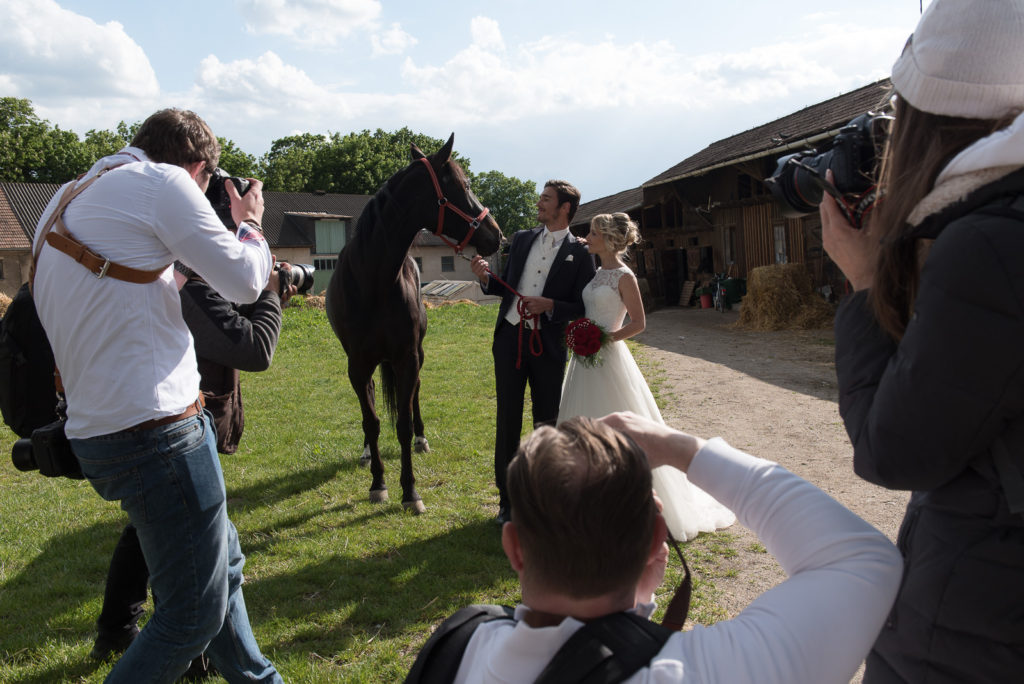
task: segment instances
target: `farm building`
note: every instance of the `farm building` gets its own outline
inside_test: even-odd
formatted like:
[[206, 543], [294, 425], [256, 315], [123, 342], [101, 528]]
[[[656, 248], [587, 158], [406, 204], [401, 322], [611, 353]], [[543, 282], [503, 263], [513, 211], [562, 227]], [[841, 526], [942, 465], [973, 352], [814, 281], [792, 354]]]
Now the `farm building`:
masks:
[[[264, 195], [265, 201], [263, 229], [272, 251], [281, 262], [312, 264], [316, 269], [315, 292], [324, 290], [335, 267], [338, 253], [351, 237], [357, 219], [370, 199], [368, 195], [324, 193], [291, 193], [266, 191]], [[37, 223], [50, 199], [60, 186], [56, 184], [2, 182], [0, 186], [0, 291], [11, 297], [28, 278], [31, 240]], [[451, 248], [429, 233], [420, 233], [409, 252], [418, 261], [424, 282], [441, 278], [475, 280], [466, 261], [455, 257]], [[467, 246], [466, 254], [471, 257], [475, 250]]]
[[779, 263], [805, 263], [815, 287], [823, 292], [843, 293], [845, 280], [822, 250], [820, 221], [816, 212], [799, 218], [785, 218], [763, 180], [773, 174], [779, 157], [803, 150], [827, 151], [840, 128], [859, 115], [869, 111], [880, 113], [890, 111], [890, 81], [884, 79], [712, 144], [636, 188], [582, 204], [571, 227], [575, 235], [584, 235], [594, 214], [623, 211], [639, 223], [644, 243], [634, 248], [632, 267], [656, 304], [677, 305], [685, 282], [707, 280], [715, 273], [727, 272], [731, 277], [744, 278], [756, 267]]

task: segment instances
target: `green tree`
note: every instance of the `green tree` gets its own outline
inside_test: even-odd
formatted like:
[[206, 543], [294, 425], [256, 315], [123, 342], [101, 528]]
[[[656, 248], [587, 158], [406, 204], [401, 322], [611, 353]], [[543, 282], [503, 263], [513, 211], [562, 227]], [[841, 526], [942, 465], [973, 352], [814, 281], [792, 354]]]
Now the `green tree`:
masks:
[[238, 148], [234, 142], [224, 138], [218, 137], [221, 149], [219, 167], [233, 176], [246, 178], [257, 177], [258, 165], [256, 158]]
[[125, 138], [118, 132], [92, 129], [87, 132], [82, 142], [85, 158], [91, 162], [116, 153], [130, 143], [130, 138]]
[[29, 100], [11, 97], [1, 97], [0, 102], [0, 180], [12, 182], [22, 182], [35, 181], [39, 171], [45, 167], [46, 153], [46, 139], [49, 133], [49, 123], [38, 118]]
[[500, 172], [493, 170], [472, 175], [472, 189], [483, 205], [488, 207], [505, 235], [509, 237], [519, 230], [529, 229], [536, 226], [536, 206], [539, 196], [536, 191], [536, 183], [505, 175]]
[[270, 151], [260, 159], [258, 177], [263, 181], [265, 190], [288, 192], [314, 191], [311, 180], [317, 152], [328, 144], [328, 140], [325, 136], [306, 133], [278, 139], [273, 142]]

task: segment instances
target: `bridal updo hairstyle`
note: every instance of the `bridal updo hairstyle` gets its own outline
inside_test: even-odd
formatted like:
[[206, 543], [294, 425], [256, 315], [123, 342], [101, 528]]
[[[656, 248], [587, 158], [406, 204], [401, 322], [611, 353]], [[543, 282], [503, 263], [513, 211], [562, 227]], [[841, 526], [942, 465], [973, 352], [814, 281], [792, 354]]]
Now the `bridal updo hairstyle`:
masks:
[[626, 213], [618, 212], [611, 214], [598, 214], [591, 221], [591, 227], [601, 235], [607, 245], [617, 254], [623, 254], [630, 246], [639, 242], [641, 238], [637, 225]]

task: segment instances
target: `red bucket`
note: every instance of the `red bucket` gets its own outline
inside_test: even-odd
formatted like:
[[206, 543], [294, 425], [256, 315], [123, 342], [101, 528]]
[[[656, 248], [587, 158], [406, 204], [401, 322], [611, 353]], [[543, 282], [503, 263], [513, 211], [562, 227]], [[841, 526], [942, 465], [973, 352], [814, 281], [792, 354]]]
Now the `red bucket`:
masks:
[[706, 309], [712, 307], [712, 296], [709, 294], [701, 294], [700, 296], [701, 308]]

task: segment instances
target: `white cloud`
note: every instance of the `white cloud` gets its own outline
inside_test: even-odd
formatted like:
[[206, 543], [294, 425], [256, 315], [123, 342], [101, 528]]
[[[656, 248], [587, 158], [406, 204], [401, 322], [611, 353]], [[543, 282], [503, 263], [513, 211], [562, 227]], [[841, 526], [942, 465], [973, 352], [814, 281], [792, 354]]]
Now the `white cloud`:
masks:
[[305, 44], [319, 43], [331, 46], [358, 29], [373, 27], [381, 12], [381, 0], [239, 0], [238, 6], [245, 18], [247, 29], [258, 35], [280, 35]]
[[497, 21], [483, 16], [477, 16], [472, 19], [470, 23], [470, 31], [473, 45], [482, 49], [497, 52], [504, 51], [505, 47], [504, 41]]
[[401, 54], [418, 42], [416, 38], [404, 31], [398, 23], [393, 23], [389, 29], [382, 31], [371, 36], [372, 53], [374, 57], [380, 56]]
[[885, 76], [905, 39], [903, 32], [870, 26], [828, 24], [836, 18], [822, 15], [805, 30], [806, 38], [785, 40], [772, 44], [690, 56], [669, 42], [621, 42], [610, 36], [590, 43], [547, 37], [506, 50], [497, 21], [476, 16], [470, 25], [471, 43], [442, 64], [419, 64], [408, 58], [402, 67], [402, 77], [417, 92], [419, 112], [461, 121], [511, 120], [559, 112], [566, 115], [622, 107], [658, 108], [708, 112], [760, 102], [776, 102], [806, 94], [807, 105]]
[[236, 122], [270, 119], [277, 120], [294, 120], [299, 117], [318, 116], [329, 112], [332, 116], [346, 117], [351, 114], [343, 96], [320, 87], [301, 70], [284, 63], [276, 53], [268, 51], [255, 60], [242, 59], [226, 63], [211, 55], [201, 60], [194, 97], [206, 107], [217, 110], [230, 119], [233, 111]]
[[89, 98], [129, 97], [144, 98], [155, 96], [159, 90], [156, 76], [142, 48], [126, 34], [122, 25], [116, 21], [101, 25], [86, 17], [61, 8], [52, 0], [0, 0], [0, 14], [4, 19], [0, 24], [0, 82], [4, 83], [6, 94], [32, 99], [45, 98], [52, 102]]

